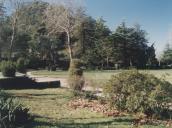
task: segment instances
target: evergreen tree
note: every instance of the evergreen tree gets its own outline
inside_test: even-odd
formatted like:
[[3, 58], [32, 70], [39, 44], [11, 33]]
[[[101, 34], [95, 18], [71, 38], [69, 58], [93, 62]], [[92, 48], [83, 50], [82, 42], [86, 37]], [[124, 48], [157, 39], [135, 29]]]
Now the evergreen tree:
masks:
[[167, 44], [162, 56], [163, 56], [161, 60], [163, 64], [164, 63], [166, 65], [171, 65], [172, 63], [172, 49], [170, 45], [171, 44]]

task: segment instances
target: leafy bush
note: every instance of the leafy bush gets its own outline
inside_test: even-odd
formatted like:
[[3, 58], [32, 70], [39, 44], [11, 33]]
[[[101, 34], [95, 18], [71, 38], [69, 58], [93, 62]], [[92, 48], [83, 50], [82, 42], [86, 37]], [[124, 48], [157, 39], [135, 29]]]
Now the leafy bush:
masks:
[[70, 87], [73, 91], [76, 96], [78, 92], [82, 91], [82, 90], [84, 86], [85, 81], [83, 75], [83, 70], [81, 69], [81, 65], [82, 65], [80, 60], [76, 59], [73, 59], [70, 65], [69, 72], [69, 77], [68, 82]]
[[25, 59], [24, 58], [20, 58], [17, 60], [16, 67], [17, 71], [23, 73], [27, 72], [26, 71], [26, 66], [27, 64]]
[[25, 124], [31, 119], [30, 115], [28, 113], [29, 109], [25, 108], [14, 99], [9, 96], [5, 93], [1, 91], [0, 92], [0, 128], [16, 128]]
[[160, 117], [163, 111], [171, 110], [169, 109], [169, 105], [172, 101], [172, 85], [168, 82], [162, 79], [159, 79], [153, 75], [145, 73], [140, 73], [136, 70], [131, 70], [129, 71], [125, 71], [116, 75], [112, 76], [112, 78], [108, 81], [104, 87], [104, 93], [109, 102], [120, 110], [126, 110], [129, 112], [134, 112], [134, 113], [138, 112], [142, 112], [150, 116], [157, 115]]
[[2, 62], [1, 63], [1, 71], [3, 75], [3, 76], [8, 77], [14, 77], [16, 72], [16, 68], [14, 63], [10, 61], [4, 61]]

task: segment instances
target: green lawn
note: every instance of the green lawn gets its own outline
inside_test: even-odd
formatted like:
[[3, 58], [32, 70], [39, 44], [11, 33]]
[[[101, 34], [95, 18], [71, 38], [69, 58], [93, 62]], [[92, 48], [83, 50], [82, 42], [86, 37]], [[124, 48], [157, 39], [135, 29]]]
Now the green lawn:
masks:
[[[67, 105], [73, 98], [71, 94], [70, 90], [62, 88], [58, 88], [56, 89], [50, 89], [38, 90], [34, 89], [22, 90], [8, 90], [7, 92], [18, 98], [21, 103], [29, 108], [30, 108], [30, 113], [35, 117], [33, 122], [29, 124], [26, 124], [26, 128], [133, 128], [132, 124], [133, 120], [132, 116], [124, 117], [107, 117], [100, 113], [95, 113], [88, 109], [81, 109], [79, 108], [75, 110], [67, 106]], [[84, 75], [87, 80], [91, 80], [94, 82], [100, 82], [105, 81], [104, 82], [110, 79], [111, 75], [121, 72], [121, 70], [116, 70], [118, 71], [90, 71], [84, 72]], [[67, 71], [61, 71], [51, 72], [43, 70], [39, 70], [41, 71], [36, 71], [32, 72], [33, 75], [46, 76], [52, 77], [67, 78]], [[165, 79], [171, 82], [172, 82], [172, 70], [141, 70], [142, 72], [146, 72], [151, 73], [157, 76], [158, 77], [160, 77], [166, 74], [166, 78]], [[166, 127], [162, 125], [158, 126], [146, 125], [145, 126], [141, 126], [138, 128], [164, 128]]]
[[[86, 71], [84, 72], [84, 76], [87, 82], [88, 83], [90, 83], [88, 84], [95, 87], [99, 87], [103, 86], [103, 85], [107, 80], [111, 78], [111, 76], [120, 72], [122, 71], [120, 70], [114, 70], [110, 71]], [[68, 76], [68, 72], [66, 71], [50, 71], [44, 70], [40, 70], [39, 71], [35, 71], [31, 72], [33, 75], [38, 76], [55, 77], [60, 78], [67, 78]]]
[[[107, 117], [99, 113], [92, 112], [91, 110], [87, 109], [72, 109], [67, 106], [68, 102], [73, 99], [69, 90], [60, 88], [56, 89], [52, 89], [36, 90], [12, 90], [6, 91], [9, 93], [18, 98], [20, 102], [29, 108], [30, 108], [30, 112], [35, 118], [33, 122], [29, 124], [26, 124], [26, 128], [132, 128], [132, 125], [133, 119], [131, 116], [125, 117]], [[161, 126], [142, 126], [139, 128], [165, 128], [163, 125]]]
[[[121, 70], [111, 70], [113, 71], [107, 70], [109, 71], [85, 71], [84, 74], [85, 77], [91, 79], [109, 79], [111, 75], [121, 72]], [[43, 76], [55, 77], [66, 78], [68, 77], [68, 72], [66, 71], [51, 71], [43, 70], [37, 70], [39, 71], [34, 71], [30, 72], [34, 75]]]
[[141, 70], [142, 72], [146, 72], [154, 75], [158, 77], [159, 78], [163, 78], [168, 81], [172, 83], [172, 69], [164, 69], [162, 70]]
[[[116, 74], [124, 70], [112, 70], [110, 71], [86, 71], [84, 72], [84, 76], [86, 79], [87, 80], [92, 80], [96, 82], [98, 81], [102, 82], [106, 82], [107, 80], [111, 78], [111, 76]], [[68, 76], [68, 72], [66, 71], [50, 71], [44, 70], [40, 70], [38, 71], [33, 71], [32, 74], [34, 75], [41, 76], [56, 77], [63, 78], [67, 78]], [[172, 83], [172, 69], [165, 69], [161, 70], [140, 70], [141, 72], [145, 72], [153, 74], [158, 77], [161, 78], [161, 77], [165, 77], [166, 80]]]

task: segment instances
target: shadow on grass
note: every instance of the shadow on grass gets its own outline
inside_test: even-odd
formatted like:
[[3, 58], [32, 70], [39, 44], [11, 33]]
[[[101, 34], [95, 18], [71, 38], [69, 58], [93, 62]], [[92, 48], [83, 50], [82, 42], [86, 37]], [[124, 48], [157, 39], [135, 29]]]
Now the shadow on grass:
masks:
[[112, 118], [108, 120], [105, 118], [79, 118], [71, 119], [65, 118], [61, 120], [57, 120], [56, 123], [51, 123], [51, 121], [49, 122], [47, 121], [52, 119], [48, 118], [42, 117], [37, 116], [35, 121], [30, 124], [27, 125], [26, 128], [36, 128], [38, 127], [43, 128], [41, 127], [46, 128], [95, 128], [111, 126], [115, 126], [119, 125], [124, 126], [130, 126], [132, 124], [133, 120], [134, 119], [122, 117], [115, 118]]
[[4, 78], [0, 79], [0, 88], [4, 89], [8, 89], [6, 90], [11, 89], [39, 89], [54, 88], [59, 88], [60, 86], [60, 81], [53, 81], [41, 82], [37, 82], [33, 79], [29, 78], [25, 76], [22, 76], [20, 77]]
[[40, 99], [38, 100], [43, 99], [49, 99], [53, 100], [58, 99], [64, 99], [68, 100], [74, 97], [71, 95], [56, 94], [37, 94], [23, 93], [15, 93], [13, 94], [9, 94], [13, 97], [22, 98], [27, 99], [31, 99], [35, 100]]

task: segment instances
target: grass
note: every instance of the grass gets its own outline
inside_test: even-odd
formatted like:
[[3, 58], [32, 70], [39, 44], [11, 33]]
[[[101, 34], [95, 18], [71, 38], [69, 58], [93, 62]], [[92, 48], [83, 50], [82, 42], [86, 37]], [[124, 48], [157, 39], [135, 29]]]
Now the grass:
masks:
[[[38, 90], [34, 89], [26, 90], [8, 90], [7, 92], [18, 98], [21, 103], [27, 107], [30, 108], [30, 113], [35, 117], [33, 122], [29, 123], [31, 124], [26, 124], [26, 128], [132, 128], [133, 117], [132, 116], [120, 117], [107, 117], [99, 113], [92, 112], [91, 110], [87, 109], [72, 109], [67, 106], [68, 102], [72, 100], [73, 98], [70, 91], [68, 89], [62, 88], [58, 88], [56, 89], [48, 89]], [[101, 83], [106, 81], [110, 79], [111, 75], [121, 72], [121, 70], [116, 70], [118, 71], [88, 71], [84, 72], [84, 75], [87, 80], [92, 80], [93, 82], [97, 82]], [[51, 72], [44, 70], [39, 70], [41, 71], [36, 71], [32, 72], [33, 75], [44, 76], [52, 77], [67, 78], [68, 74], [67, 71], [59, 71]], [[158, 77], [162, 77], [163, 75], [167, 75], [165, 79], [171, 82], [172, 82], [172, 70], [141, 70], [141, 72], [146, 72], [151, 73], [157, 76]], [[146, 125], [138, 127], [141, 128], [164, 128], [166, 127], [162, 125], [158, 126], [149, 125]]]
[[[110, 71], [110, 70], [108, 71], [86, 71], [84, 72], [84, 76], [87, 78], [91, 79], [95, 78], [93, 79], [109, 79], [111, 75], [115, 74], [120, 72], [122, 70], [114, 70]], [[68, 72], [66, 71], [51, 71], [43, 70], [40, 70], [31, 72], [33, 75], [39, 76], [43, 76], [54, 77], [67, 78], [68, 76]]]
[[172, 69], [162, 69], [164, 70], [160, 69], [162, 70], [141, 70], [142, 72], [146, 72], [154, 75], [159, 78], [163, 78], [171, 83], [172, 83]]
[[[90, 85], [91, 83], [91, 86], [98, 87], [99, 87], [103, 86], [106, 81], [111, 78], [111, 76], [120, 72], [122, 71], [120, 70], [114, 70], [110, 71], [86, 71], [84, 72], [84, 76], [86, 80], [89, 84]], [[54, 77], [59, 78], [68, 78], [68, 72], [66, 71], [50, 71], [44, 70], [40, 70], [38, 71], [34, 71], [30, 73], [36, 76]]]
[[[114, 75], [122, 71], [123, 70], [113, 70], [109, 71], [86, 71], [84, 72], [84, 76], [86, 79], [87, 80], [92, 80], [94, 82], [103, 83], [110, 79], [112, 75]], [[68, 76], [68, 72], [66, 71], [50, 71], [44, 70], [40, 70], [38, 71], [33, 71], [32, 74], [38, 76], [45, 76], [52, 77], [63, 78], [67, 78]], [[160, 78], [162, 77], [166, 78], [164, 79], [172, 83], [172, 69], [164, 69], [162, 70], [141, 70], [139, 71], [148, 73], [153, 74], [158, 77]]]
[[32, 71], [31, 74], [37, 76], [41, 76], [50, 77], [54, 77], [67, 78], [67, 76], [68, 72], [66, 71], [53, 71], [43, 70], [39, 70], [37, 71]]
[[[30, 113], [35, 117], [33, 122], [29, 124], [26, 124], [26, 128], [131, 128], [132, 126], [133, 119], [131, 116], [121, 117], [107, 117], [99, 113], [92, 112], [91, 110], [87, 109], [72, 109], [67, 106], [68, 102], [73, 99], [73, 98], [70, 91], [66, 89], [62, 88], [57, 88], [59, 89], [55, 89], [33, 90], [8, 90], [7, 92], [14, 96], [18, 98], [21, 103], [27, 107], [30, 108]], [[146, 126], [142, 126], [139, 128], [166, 128], [162, 125], [163, 126], [155, 126], [147, 125], [149, 126], [144, 125]]]

